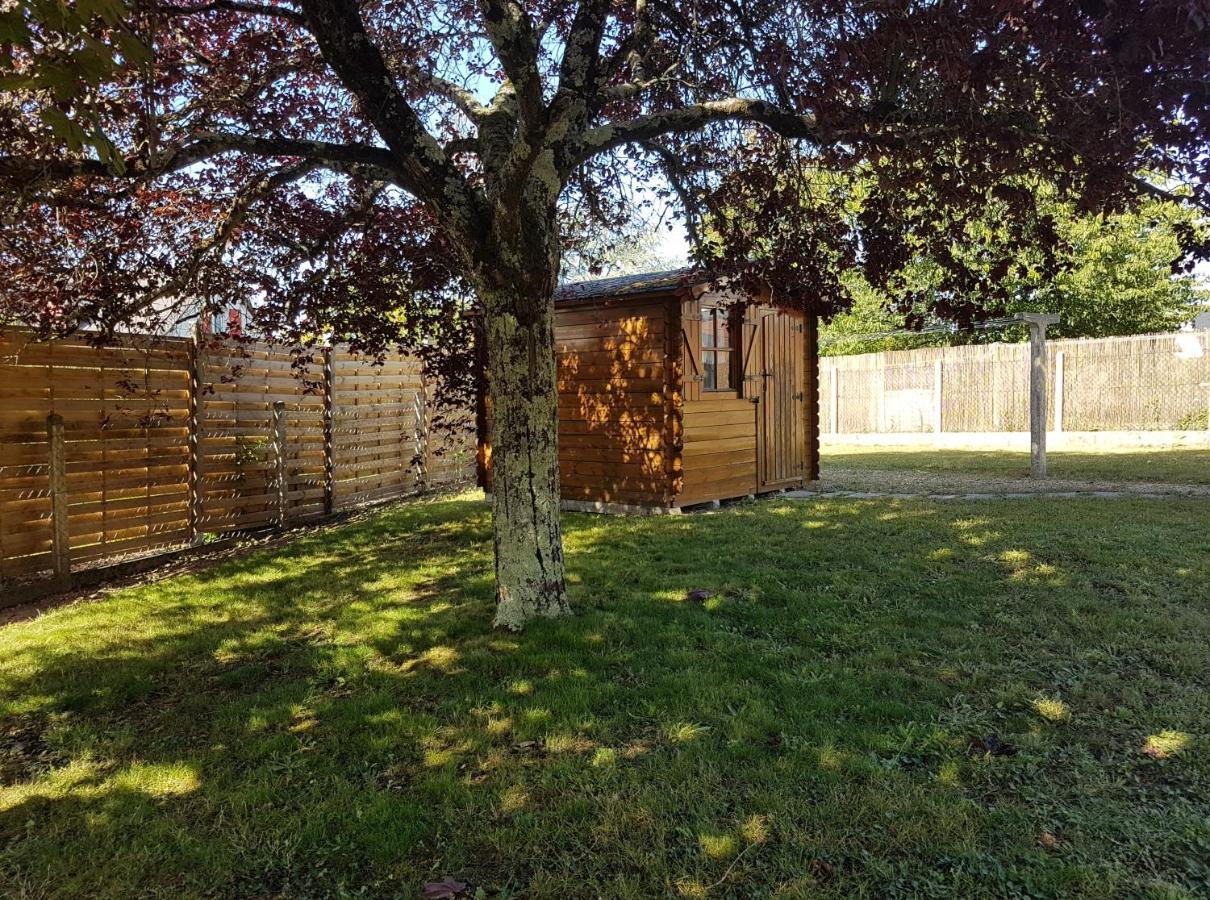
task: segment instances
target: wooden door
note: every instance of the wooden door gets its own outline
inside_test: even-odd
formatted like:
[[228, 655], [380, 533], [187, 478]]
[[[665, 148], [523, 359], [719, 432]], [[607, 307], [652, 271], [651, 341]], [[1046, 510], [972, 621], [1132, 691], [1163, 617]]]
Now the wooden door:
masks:
[[758, 475], [761, 488], [774, 488], [801, 481], [804, 476], [805, 443], [804, 424], [805, 381], [804, 376], [805, 348], [802, 318], [783, 312], [764, 308], [759, 315], [759, 343], [762, 386], [758, 417]]

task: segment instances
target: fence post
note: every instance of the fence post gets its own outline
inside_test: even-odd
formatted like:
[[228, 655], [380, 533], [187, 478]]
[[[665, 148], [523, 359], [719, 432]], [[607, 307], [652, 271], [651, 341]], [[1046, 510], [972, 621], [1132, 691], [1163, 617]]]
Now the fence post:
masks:
[[428, 487], [428, 458], [429, 446], [428, 433], [427, 386], [422, 368], [420, 376], [420, 388], [414, 395], [416, 426], [414, 446], [414, 458], [416, 462], [416, 482], [418, 490], [422, 492], [426, 491]]
[[830, 416], [831, 432], [834, 436], [839, 433], [838, 424], [838, 393], [839, 367], [834, 360], [831, 367], [830, 398]]
[[285, 401], [273, 401], [271, 418], [272, 434], [272, 449], [274, 464], [274, 480], [276, 499], [275, 524], [277, 528], [284, 528], [286, 523], [286, 490], [287, 486], [286, 467]]
[[52, 557], [54, 576], [60, 587], [65, 589], [70, 585], [71, 574], [64, 435], [64, 423], [61, 415], [52, 412], [47, 418], [49, 465], [49, 484], [51, 504], [52, 542]]
[[1062, 433], [1064, 429], [1065, 387], [1065, 351], [1057, 351], [1055, 358], [1054, 418], [1054, 429], [1056, 433]]
[[934, 386], [933, 409], [933, 432], [938, 435], [943, 429], [943, 362], [939, 357], [934, 363]]
[[1030, 335], [1030, 378], [1029, 411], [1031, 439], [1031, 477], [1044, 478], [1047, 473], [1046, 445], [1047, 405], [1046, 374], [1046, 329], [1048, 325], [1057, 324], [1059, 317], [1053, 314], [1019, 313], [1017, 319], [1028, 324]]
[[201, 351], [199, 346], [200, 336], [200, 323], [194, 329], [191, 337], [189, 359], [188, 412], [188, 515], [189, 543], [196, 544], [201, 540], [200, 520], [200, 429]]
[[877, 382], [878, 386], [877, 422], [879, 434], [887, 434], [886, 407], [886, 370], [890, 359], [881, 352], [876, 356], [879, 365]]
[[323, 454], [324, 476], [323, 499], [325, 516], [331, 516], [335, 510], [334, 485], [334, 440], [333, 436], [334, 426], [334, 396], [335, 392], [333, 351], [329, 345], [323, 352]]

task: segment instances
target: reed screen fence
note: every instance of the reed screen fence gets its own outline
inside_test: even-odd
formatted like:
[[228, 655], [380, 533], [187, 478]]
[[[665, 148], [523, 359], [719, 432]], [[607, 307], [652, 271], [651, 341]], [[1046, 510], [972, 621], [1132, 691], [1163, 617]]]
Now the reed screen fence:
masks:
[[[993, 343], [825, 357], [821, 361], [820, 384], [821, 431], [829, 435], [1019, 432], [1029, 431], [1029, 346], [1025, 343]], [[1097, 432], [1206, 431], [1210, 404], [1210, 331], [1200, 331], [1094, 339], [1047, 340], [1047, 430], [1054, 432]]]

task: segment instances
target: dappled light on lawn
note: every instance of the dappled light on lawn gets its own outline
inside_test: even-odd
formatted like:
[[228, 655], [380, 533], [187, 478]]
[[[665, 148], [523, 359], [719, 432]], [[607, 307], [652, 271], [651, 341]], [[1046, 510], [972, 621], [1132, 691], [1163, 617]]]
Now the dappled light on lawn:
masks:
[[568, 516], [567, 555], [577, 615], [514, 634], [493, 631], [490, 532], [486, 507], [473, 496], [397, 506], [365, 520], [0, 629], [0, 889], [55, 896], [204, 895], [411, 896], [446, 876], [484, 889], [486, 897], [649, 896], [1074, 893], [1139, 895], [1160, 881], [1197, 895], [1210, 766], [1195, 737], [1209, 730], [1210, 613], [1201, 599], [1210, 561], [1199, 501], [1118, 503], [1110, 530], [1096, 502], [1006, 502], [995, 507], [872, 500], [744, 502], [710, 515], [639, 519]]
[[1143, 752], [1152, 758], [1163, 759], [1187, 751], [1192, 745], [1192, 736], [1184, 732], [1165, 729], [1157, 734], [1149, 735], [1143, 747]]

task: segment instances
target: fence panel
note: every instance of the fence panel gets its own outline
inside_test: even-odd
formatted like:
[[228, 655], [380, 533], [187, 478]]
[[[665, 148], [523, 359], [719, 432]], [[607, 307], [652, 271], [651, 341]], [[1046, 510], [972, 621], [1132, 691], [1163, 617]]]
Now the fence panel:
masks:
[[1189, 332], [1181, 334], [1144, 335], [1087, 342], [1067, 340], [1053, 342], [1050, 355], [1060, 351], [1064, 353], [1064, 431], [1116, 430], [1181, 430], [1206, 428], [1207, 397], [1210, 385], [1210, 332]]
[[48, 471], [47, 416], [54, 411], [63, 418], [68, 525], [73, 564], [171, 545], [186, 539], [189, 529], [188, 488], [189, 341], [124, 336], [98, 348], [80, 339], [38, 344], [21, 332], [9, 332], [0, 344], [0, 576], [42, 572], [50, 567], [51, 526]]
[[333, 352], [333, 417], [332, 431], [335, 480], [335, 509], [341, 509], [389, 496], [416, 490], [419, 484], [415, 462], [420, 408], [424, 400], [420, 361], [406, 358], [390, 359], [377, 366], [369, 359], [342, 352]]
[[273, 402], [284, 401], [286, 421], [286, 523], [297, 522], [324, 514], [323, 362], [321, 353], [294, 354], [288, 349], [257, 342], [204, 344], [201, 355], [199, 419], [199, 476], [201, 495], [200, 529], [213, 534], [270, 525], [279, 514], [271, 427]]
[[475, 420], [473, 411], [460, 410], [456, 411], [442, 411], [442, 424], [427, 429], [426, 487], [445, 487], [465, 482], [474, 478], [476, 471], [476, 443], [466, 437], [475, 433]]
[[[292, 524], [367, 502], [467, 480], [474, 472], [474, 420], [470, 410], [461, 415], [466, 430], [430, 434], [420, 361], [395, 355], [378, 364], [339, 349], [303, 353], [256, 342], [125, 336], [97, 346], [84, 336], [46, 343], [16, 329], [0, 336], [0, 579], [38, 575], [52, 569], [53, 530], [47, 417], [54, 412], [63, 419], [67, 534], [72, 564], [79, 565], [186, 544], [202, 533], [227, 533], [275, 524]], [[284, 403], [284, 504], [272, 425], [274, 402]]]
[[959, 432], [1004, 432], [1029, 431], [1029, 353], [1027, 344], [992, 344], [946, 348], [948, 352], [942, 354], [943, 372], [943, 420], [945, 430]]

